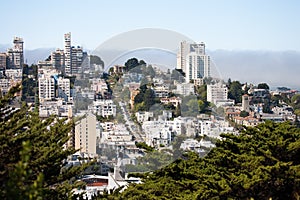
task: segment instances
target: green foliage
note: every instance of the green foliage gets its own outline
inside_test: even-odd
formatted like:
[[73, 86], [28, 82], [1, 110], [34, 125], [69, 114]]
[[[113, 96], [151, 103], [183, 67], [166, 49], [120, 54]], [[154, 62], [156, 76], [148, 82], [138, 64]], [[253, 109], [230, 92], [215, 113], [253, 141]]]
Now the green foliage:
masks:
[[229, 85], [228, 96], [229, 98], [235, 100], [235, 103], [241, 103], [242, 99], [243, 92], [242, 88], [242, 84], [238, 81], [234, 81]]
[[136, 95], [134, 99], [135, 107], [135, 111], [149, 111], [150, 107], [155, 104], [155, 93], [152, 89], [147, 87], [146, 85], [142, 85], [140, 88], [140, 92]]
[[243, 110], [243, 111], [240, 112], [240, 117], [245, 117], [249, 116], [249, 113], [248, 112]]
[[202, 158], [193, 153], [189, 153], [186, 159], [180, 159], [165, 167], [152, 173], [148, 173], [143, 176], [143, 184], [131, 184], [126, 190], [121, 193], [115, 193], [108, 199], [256, 199], [271, 199], [275, 200], [286, 199], [299, 199], [300, 189], [300, 129], [288, 123], [279, 123], [267, 122], [256, 127], [247, 128], [239, 135], [231, 135], [233, 134], [221, 135], [224, 139], [217, 142], [216, 148], [212, 149], [206, 157]]
[[135, 68], [136, 67], [140, 65], [140, 64], [137, 58], [132, 58], [128, 60], [127, 60], [125, 64], [125, 66], [128, 72], [129, 70], [130, 72], [130, 70]]
[[137, 144], [136, 142], [136, 147], [139, 148], [146, 150], [146, 152], [151, 152], [155, 149], [154, 148], [148, 145], [144, 142], [138, 142]]
[[99, 65], [104, 66], [104, 61], [101, 60], [101, 58], [95, 55], [90, 55], [90, 64], [95, 64]]
[[[77, 187], [79, 183], [74, 183], [74, 177], [82, 172], [85, 166], [64, 168], [63, 161], [70, 155], [77, 151], [70, 147], [66, 148], [65, 145], [69, 139], [68, 135], [75, 124], [71, 121], [67, 122], [63, 119], [52, 117], [42, 121], [39, 117], [37, 113], [29, 112], [27, 107], [22, 107], [21, 109], [10, 113], [5, 113], [1, 109], [0, 114], [1, 118], [0, 123], [0, 185], [1, 185], [0, 194], [0, 199], [67, 199], [71, 197], [72, 193], [72, 189]], [[13, 98], [15, 93], [20, 90], [20, 85], [9, 91], [8, 95], [0, 99], [1, 108], [5, 108]]]
[[294, 95], [291, 99], [291, 103], [292, 107], [296, 110], [296, 109], [300, 109], [300, 94], [298, 94]]
[[269, 87], [267, 83], [259, 83], [258, 85], [258, 89], [265, 89], [269, 90]]

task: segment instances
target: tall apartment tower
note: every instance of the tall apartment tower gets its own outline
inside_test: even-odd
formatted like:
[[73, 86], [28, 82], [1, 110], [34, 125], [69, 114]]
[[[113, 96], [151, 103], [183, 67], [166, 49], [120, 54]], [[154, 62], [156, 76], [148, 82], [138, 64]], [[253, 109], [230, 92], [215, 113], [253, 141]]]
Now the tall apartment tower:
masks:
[[22, 38], [16, 37], [14, 37], [13, 44], [14, 42], [14, 46], [13, 48], [15, 56], [14, 57], [14, 64], [16, 68], [22, 68], [24, 64], [24, 60], [23, 47], [23, 43], [24, 43]]
[[177, 67], [175, 68], [180, 69], [184, 72], [185, 72], [186, 61], [186, 57], [189, 52], [189, 43], [185, 42], [187, 41], [182, 41], [180, 44], [179, 53], [178, 51], [177, 58]]
[[194, 80], [201, 79], [206, 77], [210, 77], [210, 58], [209, 56], [200, 54], [195, 52], [192, 52], [188, 54], [186, 58], [186, 72], [185, 70], [186, 76], [186, 82], [191, 82], [189, 81]]
[[79, 151], [84, 153], [95, 154], [96, 154], [96, 117], [95, 115], [91, 113], [87, 113], [85, 117], [78, 121], [75, 126], [75, 149], [80, 149]]
[[72, 73], [72, 56], [71, 39], [71, 34], [70, 32], [65, 34], [64, 33], [65, 46], [64, 46], [65, 62], [65, 74], [67, 75], [71, 75]]
[[55, 49], [57, 50], [51, 53], [51, 57], [52, 65], [58, 70], [62, 72], [63, 72], [65, 64], [65, 57], [64, 50], [59, 49]]
[[72, 74], [74, 74], [79, 73], [81, 69], [81, 65], [83, 61], [83, 55], [84, 53], [82, 47], [78, 46], [76, 47], [72, 47], [71, 50], [71, 55], [72, 53], [71, 58], [72, 58], [71, 61], [71, 68]]
[[8, 62], [8, 68], [14, 68], [21, 69], [23, 66], [24, 62], [23, 45], [23, 39], [18, 37], [14, 37], [13, 41], [14, 47], [7, 50]]
[[201, 78], [210, 77], [210, 58], [205, 52], [205, 45], [203, 42], [199, 43], [189, 43], [185, 41], [184, 41], [180, 43], [180, 46], [179, 51], [177, 55], [177, 69], [182, 69], [182, 70], [186, 75], [186, 82], [190, 82], [190, 80], [193, 80]]

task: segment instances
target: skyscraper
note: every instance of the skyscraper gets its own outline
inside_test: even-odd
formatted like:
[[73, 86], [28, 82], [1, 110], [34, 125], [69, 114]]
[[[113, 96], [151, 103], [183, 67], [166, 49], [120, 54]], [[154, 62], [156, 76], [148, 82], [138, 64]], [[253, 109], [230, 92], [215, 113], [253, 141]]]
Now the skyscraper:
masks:
[[64, 51], [60, 49], [56, 49], [56, 51], [52, 52], [51, 55], [51, 59], [53, 67], [58, 70], [63, 72], [65, 64], [65, 56]]
[[180, 47], [179, 51], [177, 55], [177, 69], [181, 69], [186, 75], [186, 82], [190, 82], [190, 80], [193, 80], [201, 78], [210, 77], [210, 58], [205, 52], [205, 44], [202, 42], [198, 44], [199, 43], [189, 43], [185, 41], [184, 41], [180, 43]]
[[23, 45], [23, 39], [18, 37], [14, 37], [13, 44], [14, 44], [13, 48], [7, 50], [8, 60], [8, 67], [11, 68], [15, 68], [19, 69], [23, 67], [24, 62]]
[[190, 82], [191, 80], [200, 79], [207, 77], [210, 77], [210, 58], [209, 56], [200, 54], [195, 52], [192, 52], [188, 54], [186, 58], [186, 66], [185, 70], [186, 76], [186, 82]]
[[65, 74], [67, 75], [71, 75], [72, 73], [72, 60], [71, 43], [71, 34], [70, 32], [65, 34], [64, 35], [65, 45], [64, 49], [65, 57]]
[[71, 68], [72, 74], [74, 74], [79, 73], [81, 69], [81, 65], [83, 61], [83, 51], [82, 47], [78, 46], [76, 47], [72, 47], [71, 50], [72, 55], [71, 58], [72, 58], [71, 61]]

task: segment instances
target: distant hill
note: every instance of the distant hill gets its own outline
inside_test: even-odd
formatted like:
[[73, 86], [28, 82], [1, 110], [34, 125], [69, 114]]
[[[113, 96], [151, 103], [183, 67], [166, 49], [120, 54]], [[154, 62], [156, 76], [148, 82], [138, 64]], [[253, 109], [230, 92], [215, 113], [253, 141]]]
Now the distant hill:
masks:
[[55, 50], [55, 48], [38, 48], [40, 49], [26, 50], [25, 51], [25, 60], [29, 65], [34, 64], [41, 60], [45, 60], [51, 53], [51, 52]]

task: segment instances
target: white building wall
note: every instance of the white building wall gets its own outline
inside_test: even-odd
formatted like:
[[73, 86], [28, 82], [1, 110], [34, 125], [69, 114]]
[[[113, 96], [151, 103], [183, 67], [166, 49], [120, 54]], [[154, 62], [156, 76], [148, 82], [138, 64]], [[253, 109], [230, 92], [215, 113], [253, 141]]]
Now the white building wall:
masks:
[[211, 102], [215, 104], [217, 100], [227, 100], [228, 98], [228, 90], [225, 84], [217, 84], [213, 85], [207, 85], [207, 101]]
[[46, 100], [50, 100], [54, 98], [55, 98], [55, 85], [54, 78], [50, 77], [46, 77], [44, 78], [40, 78], [38, 79], [39, 85], [39, 100], [41, 101]]
[[96, 117], [94, 114], [88, 113], [84, 118], [77, 122], [76, 126], [75, 127], [75, 149], [81, 149], [78, 151], [91, 154], [96, 154], [96, 134], [97, 136], [96, 127], [96, 121], [97, 123]]

